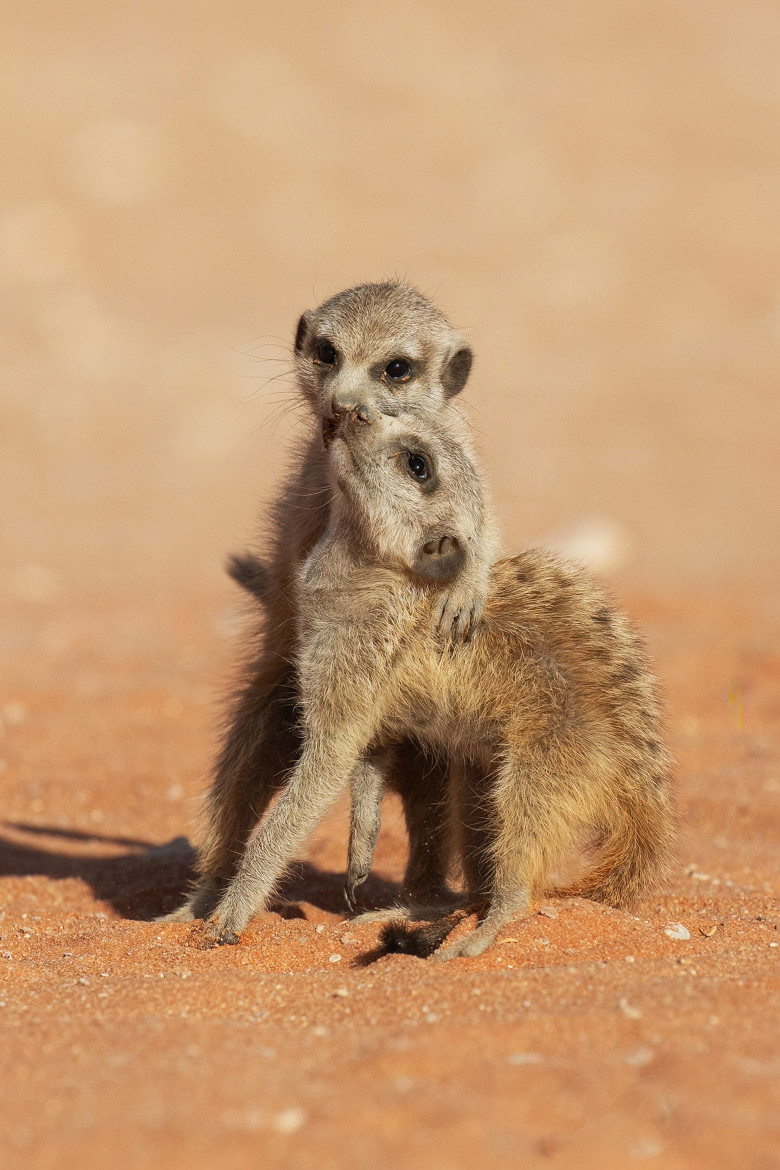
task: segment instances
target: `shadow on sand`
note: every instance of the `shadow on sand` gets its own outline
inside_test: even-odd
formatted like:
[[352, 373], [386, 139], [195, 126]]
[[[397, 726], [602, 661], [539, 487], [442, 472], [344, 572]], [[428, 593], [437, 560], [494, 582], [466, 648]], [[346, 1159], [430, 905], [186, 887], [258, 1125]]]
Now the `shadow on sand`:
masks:
[[[195, 850], [186, 837], [177, 837], [162, 845], [139, 839], [98, 834], [16, 822], [3, 822], [0, 826], [0, 876], [44, 876], [55, 880], [77, 878], [88, 884], [97, 900], [109, 903], [118, 914], [128, 919], [149, 920], [174, 909], [183, 902], [194, 877]], [[344, 874], [320, 870], [306, 862], [296, 862], [291, 866], [273, 907], [284, 917], [304, 917], [297, 903], [306, 902], [326, 912], [347, 916], [343, 893]], [[372, 875], [361, 889], [362, 909], [390, 905], [399, 893], [399, 884]], [[102, 848], [124, 849], [109, 855], [99, 855], [96, 850]]]

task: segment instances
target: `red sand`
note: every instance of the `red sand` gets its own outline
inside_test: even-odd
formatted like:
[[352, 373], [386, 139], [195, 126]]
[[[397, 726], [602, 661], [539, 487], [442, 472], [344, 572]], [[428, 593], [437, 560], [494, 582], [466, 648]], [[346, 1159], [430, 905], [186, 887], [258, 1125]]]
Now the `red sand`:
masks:
[[[208, 753], [211, 685], [222, 650], [214, 637], [193, 650], [194, 633], [215, 628], [213, 602], [146, 613], [149, 637], [142, 651], [103, 658], [98, 630], [129, 619], [107, 605], [61, 616], [74, 639], [58, 659], [59, 687], [30, 661], [17, 663], [22, 684], [4, 696], [8, 810], [3, 836], [0, 990], [4, 1066], [0, 1116], [7, 1166], [380, 1166], [429, 1167], [533, 1164], [601, 1169], [646, 1161], [665, 1167], [777, 1166], [778, 1047], [777, 1040], [778, 912], [769, 888], [776, 871], [778, 830], [777, 717], [777, 611], [774, 597], [718, 601], [700, 597], [634, 601], [668, 691], [683, 827], [680, 856], [667, 891], [631, 915], [579, 900], [549, 901], [551, 912], [516, 922], [484, 957], [443, 964], [394, 955], [372, 961], [377, 929], [345, 925], [340, 908], [345, 846], [343, 815], [325, 824], [289, 885], [290, 909], [255, 921], [238, 947], [203, 952], [186, 926], [158, 926], [142, 919], [176, 903], [189, 873], [186, 843], [152, 848], [186, 830], [198, 784], [193, 765]], [[391, 895], [403, 864], [405, 845], [398, 807], [390, 803], [367, 896], [378, 901]], [[665, 930], [682, 923], [691, 938], [675, 941]], [[95, 637], [92, 662], [82, 640], [87, 627]], [[742, 713], [728, 695], [739, 679]]]

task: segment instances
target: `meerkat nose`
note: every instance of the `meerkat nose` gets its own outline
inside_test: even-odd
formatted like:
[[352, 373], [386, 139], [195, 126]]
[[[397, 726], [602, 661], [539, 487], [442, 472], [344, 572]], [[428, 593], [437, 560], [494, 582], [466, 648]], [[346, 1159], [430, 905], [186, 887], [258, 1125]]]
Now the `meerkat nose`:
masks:
[[376, 412], [370, 407], [362, 403], [351, 402], [347, 403], [334, 399], [331, 405], [331, 415], [338, 422], [355, 422], [361, 424], [371, 424], [377, 416]]

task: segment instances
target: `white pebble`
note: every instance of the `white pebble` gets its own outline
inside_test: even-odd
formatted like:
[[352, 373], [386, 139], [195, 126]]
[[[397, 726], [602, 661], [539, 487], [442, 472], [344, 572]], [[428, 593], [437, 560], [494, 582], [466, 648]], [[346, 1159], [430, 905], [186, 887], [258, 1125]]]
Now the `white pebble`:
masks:
[[332, 963], [337, 963], [341, 961], [342, 957], [340, 954], [331, 954], [328, 960]]
[[664, 932], [669, 938], [677, 940], [686, 940], [690, 939], [690, 934], [687, 928], [683, 925], [679, 923], [671, 924], [666, 928]]
[[642, 1018], [642, 1013], [641, 1009], [635, 1007], [629, 1004], [629, 1003], [625, 997], [621, 997], [619, 1001], [618, 1006], [625, 1016], [631, 1019], [638, 1019]]

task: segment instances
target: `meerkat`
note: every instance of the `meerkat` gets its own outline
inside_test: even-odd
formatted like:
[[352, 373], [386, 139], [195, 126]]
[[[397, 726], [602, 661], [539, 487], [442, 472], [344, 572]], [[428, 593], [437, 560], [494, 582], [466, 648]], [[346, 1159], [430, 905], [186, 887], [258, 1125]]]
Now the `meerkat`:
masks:
[[[343, 411], [355, 411], [367, 421], [386, 415], [432, 412], [468, 446], [468, 431], [451, 403], [468, 382], [473, 352], [438, 309], [416, 290], [397, 282], [360, 285], [339, 294], [301, 316], [294, 337], [294, 363], [299, 393], [314, 415], [310, 432], [295, 454], [292, 471], [271, 510], [271, 528], [265, 560], [235, 568], [240, 582], [261, 598], [266, 611], [261, 649], [252, 655], [230, 712], [207, 801], [205, 838], [200, 849], [196, 889], [184, 905], [165, 919], [182, 920], [207, 916], [234, 873], [246, 841], [294, 766], [300, 745], [296, 707], [296, 683], [291, 664], [295, 648], [294, 584], [296, 572], [327, 526], [330, 500], [325, 443]], [[444, 800], [446, 778], [438, 760], [410, 740], [397, 746], [390, 783], [402, 796], [409, 838], [409, 861], [402, 891], [407, 898], [432, 900], [446, 896]], [[455, 644], [468, 638], [481, 619], [498, 538], [487, 515], [460, 562], [459, 571], [438, 594], [439, 605], [432, 618], [440, 637]]]
[[243, 854], [235, 877], [216, 908], [209, 927], [214, 942], [234, 942], [254, 914], [266, 908], [280, 876], [320, 817], [349, 781], [353, 798], [366, 801], [355, 828], [360, 873], [373, 846], [383, 746], [407, 738], [453, 762], [451, 792], [468, 894], [488, 907], [476, 931], [436, 952], [440, 958], [479, 954], [494, 940], [498, 931], [545, 890], [556, 862], [585, 837], [596, 838], [599, 852], [579, 891], [614, 906], [629, 906], [652, 887], [664, 870], [674, 833], [669, 759], [662, 741], [657, 693], [642, 646], [627, 620], [583, 571], [537, 549], [499, 561], [492, 567], [487, 601], [478, 635], [444, 653], [430, 626], [446, 582], [456, 577], [481, 516], [481, 484], [468, 451], [433, 418], [378, 415], [369, 419], [355, 409], [341, 412], [328, 437], [332, 493], [327, 528], [297, 575], [298, 649], [296, 658], [304, 744], [288, 785]]
[[[380, 806], [386, 786], [386, 779], [399, 765], [393, 749], [388, 747], [384, 751], [381, 766], [377, 760], [363, 760], [350, 781], [351, 808], [347, 871], [345, 879], [344, 896], [347, 907], [354, 915], [357, 911], [357, 890], [366, 880], [370, 873], [374, 850], [381, 826]], [[265, 607], [268, 585], [268, 571], [259, 558], [253, 553], [247, 551], [229, 556], [226, 566], [227, 575]], [[397, 918], [399, 906], [392, 906], [385, 910], [362, 914], [363, 919], [376, 921]], [[443, 794], [427, 792], [426, 802], [439, 798], [435, 821], [440, 827], [444, 801]], [[412, 903], [407, 908], [409, 912], [418, 915], [438, 908], [431, 905], [416, 905]], [[418, 839], [418, 846], [425, 855], [429, 847], [428, 843]], [[454, 895], [446, 900], [455, 904], [460, 900]]]

